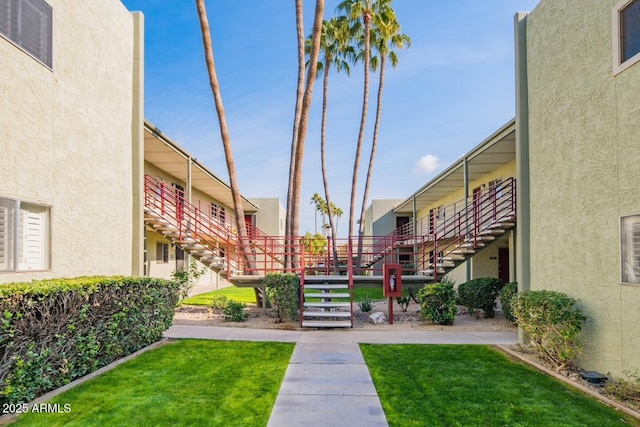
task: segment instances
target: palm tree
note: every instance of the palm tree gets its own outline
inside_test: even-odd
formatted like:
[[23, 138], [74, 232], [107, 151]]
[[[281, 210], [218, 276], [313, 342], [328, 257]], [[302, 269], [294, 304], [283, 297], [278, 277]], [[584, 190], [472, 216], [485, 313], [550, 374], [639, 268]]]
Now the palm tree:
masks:
[[315, 210], [314, 215], [315, 213], [314, 224], [314, 233], [317, 233], [317, 213], [321, 211], [321, 207], [323, 203], [325, 203], [321, 196], [317, 192], [312, 196], [311, 200], [311, 204], [315, 206]]
[[370, 29], [373, 12], [373, 4], [375, 0], [344, 0], [338, 5], [337, 10], [346, 13], [348, 19], [353, 23], [356, 29], [362, 20], [363, 28], [364, 49], [362, 53], [364, 66], [364, 80], [363, 103], [359, 133], [356, 148], [351, 193], [349, 215], [349, 236], [354, 235], [354, 225], [358, 172], [362, 145], [364, 138], [368, 105], [369, 86], [370, 46]]
[[294, 191], [295, 164], [298, 133], [299, 126], [302, 107], [302, 100], [304, 93], [305, 69], [305, 46], [303, 16], [303, 0], [295, 0], [298, 53], [298, 65], [297, 88], [291, 151], [288, 189], [286, 205], [285, 234], [286, 238], [285, 243], [285, 268], [291, 268], [291, 252], [293, 241], [289, 239], [294, 235], [292, 228], [293, 197]]
[[379, 63], [380, 71], [376, 114], [373, 138], [360, 216], [358, 236], [358, 257], [357, 265], [360, 265], [362, 253], [362, 243], [365, 223], [364, 218], [372, 176], [374, 163], [377, 147], [382, 107], [382, 97], [384, 84], [386, 60], [388, 56], [394, 69], [398, 63], [398, 57], [393, 48], [410, 47], [411, 40], [407, 35], [400, 33], [400, 27], [394, 11], [391, 7], [391, 0], [378, 0], [375, 14], [373, 18], [374, 22], [372, 31], [373, 39], [372, 45], [379, 55], [371, 58], [371, 66], [375, 71]]
[[[337, 265], [336, 234], [331, 207], [335, 206], [331, 201], [328, 180], [326, 154], [326, 125], [328, 106], [328, 94], [330, 69], [333, 66], [338, 73], [344, 70], [349, 76], [350, 72], [349, 63], [344, 59], [347, 58], [353, 60], [355, 53], [354, 49], [349, 43], [352, 38], [350, 32], [349, 22], [346, 17], [335, 17], [327, 21], [324, 21], [320, 47], [324, 56], [324, 61], [318, 62], [317, 73], [317, 78], [323, 72], [323, 100], [321, 126], [321, 166], [325, 196], [324, 200], [326, 213], [329, 218], [329, 225], [334, 251], [335, 264]], [[324, 224], [324, 216], [323, 219], [323, 229], [325, 229]], [[307, 47], [311, 41], [308, 39]]]
[[[316, 4], [312, 34], [312, 39], [309, 66], [307, 72], [305, 88], [300, 113], [300, 117], [294, 152], [292, 155], [294, 165], [292, 169], [293, 178], [289, 181], [293, 183], [292, 187], [291, 204], [287, 208], [290, 212], [290, 222], [286, 228], [289, 232], [289, 236], [292, 238], [299, 235], [299, 223], [300, 201], [302, 182], [302, 166], [304, 155], [304, 146], [308, 124], [314, 83], [317, 70], [317, 60], [319, 55], [323, 16], [324, 12], [324, 0], [316, 0]], [[298, 263], [295, 257], [292, 261], [292, 265], [295, 269]]]
[[[213, 96], [218, 118], [221, 136], [229, 177], [235, 214], [235, 218], [239, 237], [241, 254], [251, 272], [255, 272], [255, 261], [252, 255], [247, 237], [247, 232], [241, 195], [237, 178], [235, 163], [231, 143], [231, 139], [226, 120], [225, 112], [215, 65], [209, 24], [204, 0], [196, 0], [196, 4], [201, 30], [206, 64]], [[262, 296], [256, 288], [257, 303], [261, 303]]]

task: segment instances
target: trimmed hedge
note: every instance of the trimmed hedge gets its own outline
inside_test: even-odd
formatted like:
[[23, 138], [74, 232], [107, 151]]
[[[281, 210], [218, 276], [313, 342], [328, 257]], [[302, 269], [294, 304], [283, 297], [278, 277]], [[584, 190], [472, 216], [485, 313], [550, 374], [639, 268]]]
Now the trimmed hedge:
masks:
[[503, 314], [506, 319], [514, 323], [517, 321], [513, 313], [512, 302], [516, 296], [518, 292], [518, 287], [517, 282], [512, 282], [507, 284], [503, 287], [499, 293], [500, 300], [502, 305]]
[[436, 283], [425, 285], [418, 293], [421, 303], [421, 312], [423, 320], [430, 320], [441, 325], [452, 325], [456, 317], [457, 309], [455, 298], [455, 291], [453, 287], [453, 283], [448, 283]]
[[27, 402], [42, 394], [66, 384], [161, 339], [164, 331], [171, 325], [178, 299], [179, 284], [161, 279], [121, 277], [82, 277], [70, 279], [58, 279], [0, 285], [0, 404], [10, 403], [15, 404]]

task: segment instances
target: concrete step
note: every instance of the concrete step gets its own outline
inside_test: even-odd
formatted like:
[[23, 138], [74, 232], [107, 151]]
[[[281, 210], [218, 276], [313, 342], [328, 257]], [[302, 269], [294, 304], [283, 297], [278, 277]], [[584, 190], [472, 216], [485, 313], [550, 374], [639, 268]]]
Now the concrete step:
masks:
[[323, 284], [309, 283], [304, 285], [305, 290], [306, 289], [321, 290], [331, 290], [344, 289], [348, 289], [349, 285], [347, 284]]
[[303, 311], [303, 317], [334, 318], [350, 318], [351, 314], [349, 311]]
[[346, 298], [350, 298], [350, 294], [348, 293], [331, 293], [325, 292], [321, 293], [316, 292], [312, 293], [305, 293], [305, 298], [316, 298], [325, 299]]
[[302, 323], [302, 327], [317, 328], [328, 328], [345, 327], [349, 328], [352, 327], [351, 321], [323, 321], [319, 320], [315, 321], [303, 320]]
[[351, 303], [349, 302], [304, 302], [304, 307], [328, 308], [349, 308], [351, 307]]
[[494, 236], [504, 234], [506, 230], [499, 228], [492, 229], [490, 228], [488, 229], [486, 229], [478, 233], [478, 236], [486, 236], [490, 235]]

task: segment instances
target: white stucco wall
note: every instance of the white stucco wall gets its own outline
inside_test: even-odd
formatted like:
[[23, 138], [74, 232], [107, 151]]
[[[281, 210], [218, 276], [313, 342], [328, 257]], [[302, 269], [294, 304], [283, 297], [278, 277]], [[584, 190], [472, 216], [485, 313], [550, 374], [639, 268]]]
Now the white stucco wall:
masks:
[[588, 317], [585, 329], [585, 351], [579, 362], [583, 368], [620, 374], [624, 371], [640, 369], [640, 287], [624, 285], [620, 282], [620, 245], [619, 224], [620, 216], [640, 212], [640, 63], [615, 76], [612, 69], [612, 11], [616, 0], [543, 0], [527, 18], [527, 62], [529, 107], [531, 254], [531, 289], [546, 289], [559, 291], [581, 300], [581, 306]]
[[37, 278], [102, 274], [130, 274], [132, 258], [132, 127], [134, 53], [134, 19], [119, 0], [47, 0], [53, 9], [53, 70], [49, 69], [0, 36], [0, 136], [0, 196], [51, 206], [51, 270], [37, 273], [0, 273], [0, 282], [29, 280]]

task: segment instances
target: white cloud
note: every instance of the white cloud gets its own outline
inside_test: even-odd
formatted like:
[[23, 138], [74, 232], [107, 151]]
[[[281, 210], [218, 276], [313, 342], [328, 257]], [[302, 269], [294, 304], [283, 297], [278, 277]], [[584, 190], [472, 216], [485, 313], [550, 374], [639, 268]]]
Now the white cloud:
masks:
[[415, 163], [413, 171], [414, 173], [422, 175], [427, 175], [432, 173], [437, 170], [440, 166], [440, 159], [432, 154], [428, 154], [423, 156]]

